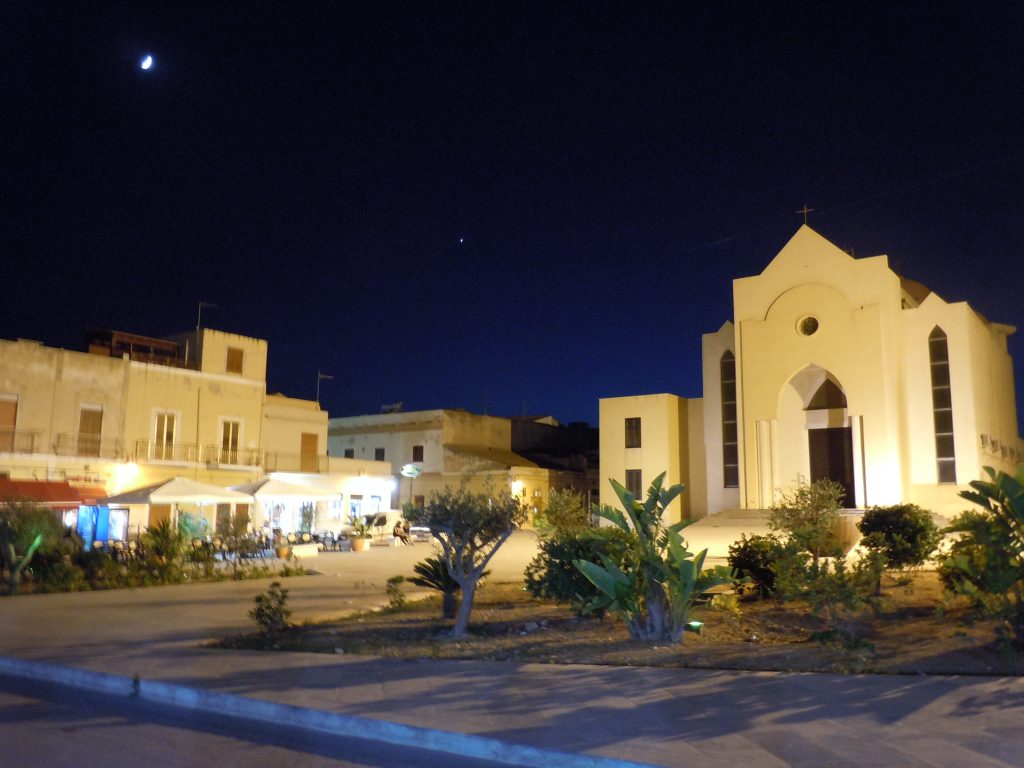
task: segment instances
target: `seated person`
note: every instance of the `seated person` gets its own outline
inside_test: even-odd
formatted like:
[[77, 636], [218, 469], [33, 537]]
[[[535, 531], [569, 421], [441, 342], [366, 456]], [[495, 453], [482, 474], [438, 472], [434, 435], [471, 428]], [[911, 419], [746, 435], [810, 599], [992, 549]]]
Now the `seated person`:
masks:
[[410, 545], [413, 543], [408, 531], [408, 522], [403, 525], [403, 521], [397, 520], [393, 529], [393, 536], [404, 544]]

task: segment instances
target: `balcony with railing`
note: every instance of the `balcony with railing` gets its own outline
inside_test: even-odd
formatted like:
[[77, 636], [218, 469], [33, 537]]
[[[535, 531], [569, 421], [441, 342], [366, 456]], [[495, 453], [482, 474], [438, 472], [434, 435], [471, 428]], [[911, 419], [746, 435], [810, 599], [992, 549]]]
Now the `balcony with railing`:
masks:
[[99, 435], [90, 433], [60, 433], [55, 436], [54, 453], [60, 456], [95, 457], [100, 458], [121, 458], [121, 442], [119, 438], [104, 438]]
[[207, 445], [203, 451], [203, 460], [208, 464], [214, 464], [222, 466], [234, 466], [255, 467], [260, 465], [261, 455], [259, 449], [249, 449], [227, 448], [217, 445]]
[[278, 453], [274, 452], [268, 452], [263, 455], [263, 468], [266, 473], [277, 471], [284, 472], [323, 473], [328, 472], [328, 457], [324, 455]]
[[8, 427], [0, 427], [0, 453], [34, 453], [43, 451], [41, 430], [32, 430], [16, 429]]
[[192, 443], [168, 443], [160, 441], [144, 440], [139, 440], [135, 442], [134, 460], [139, 461], [156, 461], [180, 463], [197, 463], [200, 459], [200, 445]]

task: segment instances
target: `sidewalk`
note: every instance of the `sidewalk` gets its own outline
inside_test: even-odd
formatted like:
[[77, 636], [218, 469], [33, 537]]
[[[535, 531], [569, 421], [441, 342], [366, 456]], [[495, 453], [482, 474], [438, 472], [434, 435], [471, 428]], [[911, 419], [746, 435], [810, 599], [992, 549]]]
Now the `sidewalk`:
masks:
[[[243, 652], [203, 648], [203, 642], [252, 627], [246, 613], [268, 582], [226, 583], [0, 599], [0, 655], [122, 676], [130, 684], [132, 677], [332, 713], [489, 738], [510, 744], [667, 766], [946, 766], [1024, 766], [1024, 682], [1017, 678], [848, 676], [421, 660], [408, 662], [342, 655]], [[328, 575], [285, 579], [297, 620], [384, 601], [381, 588], [364, 586], [394, 572], [401, 554], [385, 553], [322, 562]]]
[[[806, 675], [439, 661], [395, 662], [366, 657], [223, 651], [184, 647], [175, 653], [132, 656], [130, 673], [141, 678], [336, 713], [486, 737], [516, 744], [666, 766], [919, 766], [1011, 766], [1024, 764], [1024, 731], [1019, 727], [1024, 709], [1024, 686], [1016, 679]], [[103, 673], [124, 666], [121, 655], [93, 655], [74, 666]]]

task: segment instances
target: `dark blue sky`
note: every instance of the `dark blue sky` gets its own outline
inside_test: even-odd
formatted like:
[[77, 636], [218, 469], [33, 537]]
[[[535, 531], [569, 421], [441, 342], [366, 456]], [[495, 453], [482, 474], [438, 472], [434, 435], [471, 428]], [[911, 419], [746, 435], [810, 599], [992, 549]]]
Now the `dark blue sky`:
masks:
[[[89, 325], [161, 336], [193, 327], [200, 299], [220, 305], [205, 315], [207, 325], [269, 339], [270, 389], [312, 398], [318, 368], [335, 376], [322, 387], [322, 403], [335, 415], [376, 412], [382, 404], [403, 401], [407, 409], [455, 406], [507, 415], [528, 412], [596, 422], [598, 397], [663, 391], [700, 395], [699, 338], [730, 316], [731, 278], [759, 273], [797, 228], [806, 202], [814, 229], [859, 256], [887, 253], [895, 270], [927, 284], [947, 300], [966, 300], [991, 319], [1024, 327], [1024, 156], [1024, 13], [1019, 6], [954, 3], [834, 4], [295, 3], [68, 3], [31, 1], [0, 5], [0, 148], [4, 186], [0, 233], [6, 294], [0, 305], [0, 336], [79, 348]], [[1011, 338], [1019, 379], [1024, 342]], [[147, 73], [137, 63], [149, 51], [157, 62]]]

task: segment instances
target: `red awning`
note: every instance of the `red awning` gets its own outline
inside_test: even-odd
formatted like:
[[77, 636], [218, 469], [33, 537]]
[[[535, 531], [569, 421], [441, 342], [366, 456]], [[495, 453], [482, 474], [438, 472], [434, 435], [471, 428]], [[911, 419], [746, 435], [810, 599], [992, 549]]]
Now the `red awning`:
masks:
[[55, 481], [13, 480], [6, 478], [0, 478], [0, 502], [8, 502], [27, 501], [39, 503], [57, 509], [75, 508], [85, 501], [82, 495], [66, 481]]
[[101, 504], [101, 502], [108, 495], [104, 486], [86, 485], [88, 486], [74, 486], [73, 490], [77, 492], [83, 504], [96, 506]]

